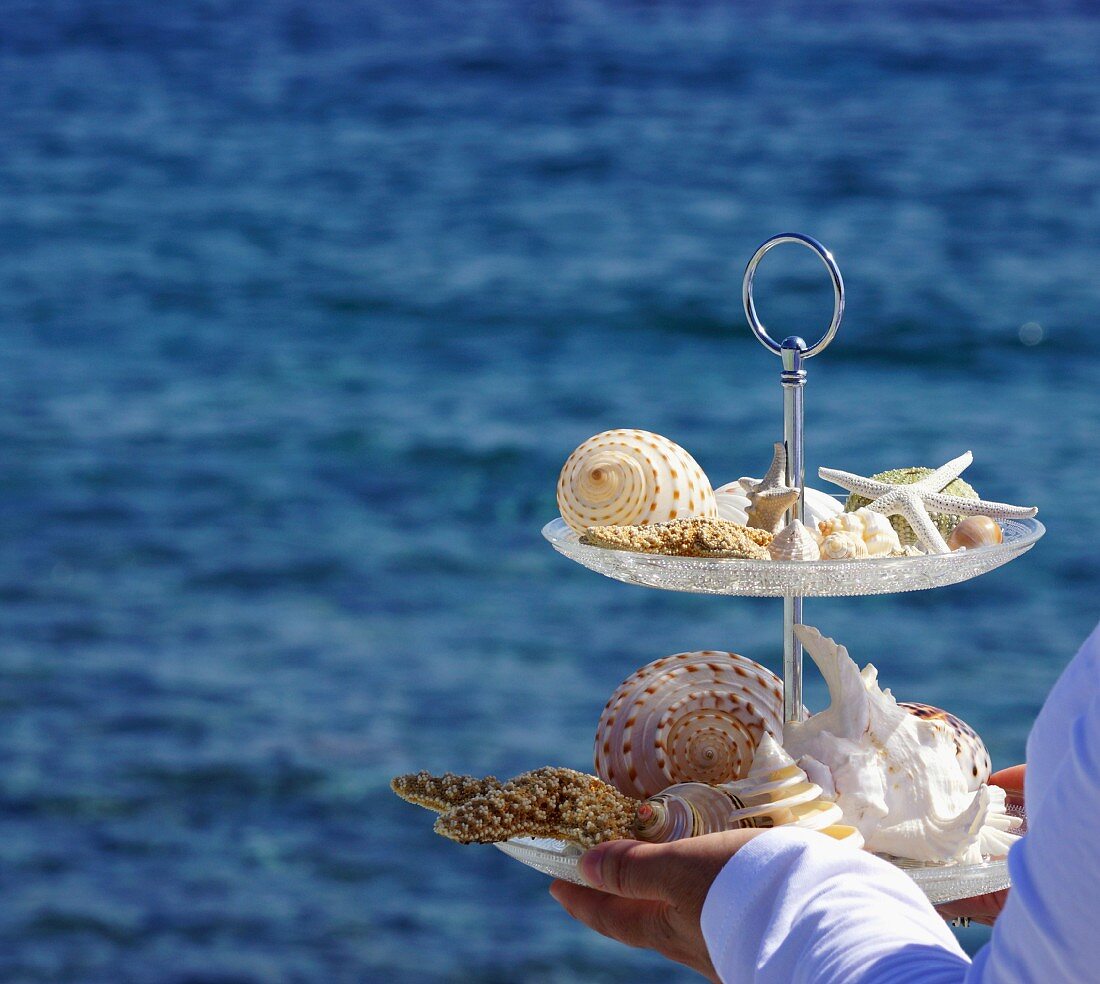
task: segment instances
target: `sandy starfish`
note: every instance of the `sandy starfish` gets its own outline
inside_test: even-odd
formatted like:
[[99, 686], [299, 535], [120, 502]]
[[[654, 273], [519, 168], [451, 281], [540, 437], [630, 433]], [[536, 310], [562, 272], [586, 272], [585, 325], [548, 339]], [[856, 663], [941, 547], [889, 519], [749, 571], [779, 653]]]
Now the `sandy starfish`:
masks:
[[401, 798], [441, 813], [434, 827], [437, 833], [461, 843], [496, 843], [515, 837], [546, 837], [572, 841], [587, 848], [606, 840], [632, 837], [633, 826], [640, 803], [593, 776], [565, 768], [547, 766], [521, 774], [503, 785], [492, 777], [486, 779], [450, 774], [435, 776], [425, 772], [395, 778], [390, 785]]
[[443, 813], [472, 799], [500, 788], [503, 784], [493, 776], [482, 778], [447, 772], [437, 777], [426, 771], [398, 776], [391, 780], [391, 789], [404, 800], [436, 812]]
[[799, 489], [785, 486], [787, 457], [783, 443], [774, 443], [773, 461], [763, 479], [755, 481], [750, 478], [741, 478], [739, 483], [752, 504], [747, 512], [749, 526], [775, 533], [781, 528], [784, 515], [799, 498]]
[[899, 515], [908, 522], [924, 547], [931, 553], [949, 553], [950, 549], [931, 518], [929, 512], [956, 514], [967, 516], [982, 515], [995, 519], [1028, 518], [1036, 516], [1038, 509], [945, 494], [941, 490], [960, 475], [972, 463], [973, 455], [968, 451], [916, 482], [905, 485], [896, 485], [834, 469], [818, 468], [820, 477], [872, 501], [866, 508], [887, 516]]

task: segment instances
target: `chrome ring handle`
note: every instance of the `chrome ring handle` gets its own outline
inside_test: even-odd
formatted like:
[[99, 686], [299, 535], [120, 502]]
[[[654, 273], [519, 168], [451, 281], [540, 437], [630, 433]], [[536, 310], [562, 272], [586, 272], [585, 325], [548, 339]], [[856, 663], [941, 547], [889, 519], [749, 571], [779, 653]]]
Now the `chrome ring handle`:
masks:
[[801, 359], [808, 359], [818, 354], [828, 346], [836, 334], [843, 316], [845, 299], [843, 281], [838, 267], [831, 253], [820, 243], [811, 237], [797, 233], [783, 233], [768, 239], [756, 251], [747, 265], [743, 282], [743, 304], [749, 325], [757, 339], [772, 352], [781, 355], [784, 345], [775, 341], [770, 335], [758, 316], [753, 297], [753, 282], [757, 266], [765, 254], [774, 247], [787, 242], [802, 244], [817, 254], [828, 271], [832, 282], [834, 295], [834, 308], [831, 322], [825, 334], [816, 342], [801, 351]]

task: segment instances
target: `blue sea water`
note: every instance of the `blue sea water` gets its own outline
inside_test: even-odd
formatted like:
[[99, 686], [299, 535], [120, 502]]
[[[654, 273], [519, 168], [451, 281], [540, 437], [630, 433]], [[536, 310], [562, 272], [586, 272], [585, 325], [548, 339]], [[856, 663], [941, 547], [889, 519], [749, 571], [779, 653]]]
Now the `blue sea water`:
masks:
[[[431, 819], [388, 793], [391, 775], [421, 768], [507, 775], [550, 762], [587, 769], [598, 710], [618, 681], [647, 660], [685, 649], [730, 648], [778, 667], [780, 602], [661, 594], [604, 580], [558, 557], [541, 539], [563, 458], [586, 436], [615, 425], [655, 429], [689, 448], [716, 482], [761, 471], [779, 428], [778, 362], [748, 336], [739, 302], [740, 270], [757, 244], [778, 230], [808, 231], [834, 250], [848, 283], [848, 314], [835, 344], [809, 367], [807, 462], [867, 471], [976, 453], [968, 478], [988, 497], [1039, 505], [1050, 533], [1024, 560], [966, 585], [906, 596], [808, 602], [806, 617], [870, 662], [899, 696], [947, 706], [979, 729], [999, 766], [1022, 760], [1027, 730], [1050, 684], [1097, 619], [1100, 249], [1100, 21], [1082, 4], [811, 3], [389, 2], [7, 0], [0, 29], [0, 842], [0, 980], [49, 982], [604, 982], [695, 978], [573, 925], [546, 895], [547, 880], [486, 847], [462, 849], [431, 834]], [[832, 300], [816, 259], [776, 251], [760, 270], [758, 298], [769, 325], [813, 335]]]

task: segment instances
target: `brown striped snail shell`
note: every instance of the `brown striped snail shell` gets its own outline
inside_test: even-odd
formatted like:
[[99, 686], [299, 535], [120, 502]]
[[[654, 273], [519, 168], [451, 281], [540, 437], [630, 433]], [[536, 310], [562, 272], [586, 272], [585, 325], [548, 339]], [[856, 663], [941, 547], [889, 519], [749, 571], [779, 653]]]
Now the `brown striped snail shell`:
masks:
[[618, 429], [603, 432], [586, 440], [569, 456], [559, 476], [557, 488], [557, 501], [562, 517], [571, 528], [579, 532], [593, 526], [618, 525], [642, 525], [691, 518], [717, 518], [718, 508], [710, 481], [688, 451], [661, 436], [644, 430]]
[[970, 791], [974, 791], [987, 782], [991, 774], [991, 759], [983, 741], [973, 728], [956, 716], [940, 708], [917, 702], [899, 701], [897, 705], [916, 717], [931, 722], [946, 729], [954, 741], [957, 761]]
[[654, 842], [663, 842], [740, 828], [767, 828], [790, 825], [822, 831], [862, 847], [862, 838], [854, 828], [843, 824], [842, 811], [837, 804], [824, 797], [821, 787], [808, 780], [806, 773], [787, 756], [770, 735], [765, 735], [761, 744], [770, 743], [762, 755], [762, 768], [752, 770], [745, 779], [716, 786], [695, 782], [677, 784], [648, 799], [638, 807], [633, 833], [638, 839]]
[[680, 782], [701, 782], [714, 785], [746, 776], [763, 733], [782, 734], [782, 681], [768, 669], [746, 657], [723, 651], [697, 651], [677, 654], [653, 661], [629, 676], [614, 692], [601, 714], [595, 740], [595, 773], [627, 795], [643, 800]]

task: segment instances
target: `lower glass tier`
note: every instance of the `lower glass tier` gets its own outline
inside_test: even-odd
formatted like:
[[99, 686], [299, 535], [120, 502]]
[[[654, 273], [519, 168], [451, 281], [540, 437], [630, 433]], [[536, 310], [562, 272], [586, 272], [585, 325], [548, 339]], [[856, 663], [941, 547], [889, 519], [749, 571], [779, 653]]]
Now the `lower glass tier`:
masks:
[[[935, 906], [1006, 889], [1010, 884], [1006, 857], [995, 857], [976, 864], [918, 862], [900, 859], [888, 858], [911, 878]], [[583, 852], [577, 845], [559, 840], [531, 838], [517, 838], [494, 845], [507, 855], [549, 876], [578, 884], [584, 884], [578, 872], [578, 860]], [[1009, 812], [1026, 820], [1021, 810], [1010, 808]]]
[[836, 561], [781, 561], [680, 557], [609, 549], [580, 543], [579, 535], [559, 518], [546, 525], [541, 532], [557, 551], [586, 567], [620, 581], [666, 590], [711, 594], [769, 597], [851, 596], [895, 593], [935, 588], [964, 581], [1000, 567], [1029, 550], [1046, 530], [1042, 524], [1034, 519], [1000, 520], [1004, 539], [1000, 544], [940, 555]]

